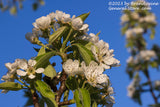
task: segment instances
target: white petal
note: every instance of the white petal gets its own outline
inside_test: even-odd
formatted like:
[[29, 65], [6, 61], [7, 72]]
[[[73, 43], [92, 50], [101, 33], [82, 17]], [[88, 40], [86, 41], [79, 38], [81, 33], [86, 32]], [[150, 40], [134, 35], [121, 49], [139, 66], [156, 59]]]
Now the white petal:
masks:
[[6, 63], [5, 65], [8, 70], [11, 70], [12, 68], [12, 64], [10, 63]]
[[39, 68], [34, 72], [39, 73], [43, 73], [44, 72], [44, 68]]
[[36, 64], [36, 61], [31, 59], [28, 61], [28, 65], [32, 67]]
[[21, 76], [26, 76], [27, 74], [28, 73], [21, 70], [17, 70], [17, 74]]
[[26, 70], [28, 67], [27, 61], [24, 59], [17, 59], [16, 61], [18, 65], [18, 67], [19, 67], [24, 70]]
[[88, 29], [89, 25], [87, 24], [83, 24], [83, 26], [78, 30], [84, 30]]
[[35, 75], [31, 74], [28, 76], [30, 79], [34, 79], [35, 77]]

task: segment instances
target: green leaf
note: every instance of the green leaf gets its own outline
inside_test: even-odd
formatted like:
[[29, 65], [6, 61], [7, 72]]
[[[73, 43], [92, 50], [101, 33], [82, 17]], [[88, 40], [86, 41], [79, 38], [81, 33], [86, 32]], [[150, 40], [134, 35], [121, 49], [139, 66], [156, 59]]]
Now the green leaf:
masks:
[[15, 91], [23, 89], [23, 86], [21, 84], [13, 82], [5, 82], [0, 84], [0, 89], [10, 90]]
[[152, 28], [151, 29], [150, 39], [154, 39], [155, 35], [155, 30], [156, 29]]
[[92, 53], [92, 52], [82, 45], [78, 43], [76, 44], [74, 44], [78, 49], [80, 53], [80, 54], [84, 60], [87, 65], [89, 65], [89, 64], [93, 59], [94, 61], [94, 57]]
[[77, 17], [80, 17], [84, 22], [85, 20], [88, 16], [89, 16], [90, 12], [82, 14], [81, 15]]
[[52, 56], [56, 55], [56, 52], [55, 51], [51, 51], [51, 52], [46, 53], [42, 55], [36, 57], [35, 59], [37, 62], [35, 66], [35, 67], [39, 68], [40, 67], [45, 67], [49, 64], [49, 60]]
[[96, 37], [97, 35], [98, 37], [101, 32], [100, 31], [96, 34]]
[[52, 78], [56, 76], [56, 72], [52, 65], [48, 65], [45, 69], [43, 73], [45, 75], [48, 77], [50, 77], [52, 79], [54, 79]]
[[67, 78], [66, 83], [67, 88], [71, 90], [74, 90], [78, 88], [78, 82], [77, 82], [75, 77], [70, 76], [70, 77]]
[[46, 102], [48, 106], [49, 107], [58, 107], [58, 105], [56, 103], [55, 99], [55, 95], [52, 91], [50, 87], [44, 82], [39, 80], [37, 80], [34, 84], [35, 87], [37, 91], [41, 93], [41, 94], [44, 98], [44, 99]]
[[150, 62], [150, 64], [152, 67], [153, 68], [157, 68], [158, 66], [158, 64], [155, 60], [154, 62]]
[[14, 6], [10, 8], [10, 14], [15, 15], [17, 12], [17, 8], [18, 7]]
[[70, 27], [64, 26], [62, 27], [61, 27], [51, 35], [49, 37], [49, 44], [52, 44], [57, 38], [62, 36], [69, 28]]
[[75, 90], [74, 95], [74, 99], [76, 103], [76, 107], [82, 107], [82, 105], [81, 101], [79, 97], [79, 91], [77, 90]]
[[75, 90], [74, 94], [74, 98], [76, 102], [77, 107], [90, 107], [91, 105], [91, 101], [89, 92], [85, 89], [78, 89], [76, 90]]
[[97, 107], [97, 104], [94, 100], [94, 104], [93, 102], [92, 107]]
[[39, 51], [37, 56], [38, 56], [42, 55], [46, 53], [45, 48], [43, 45]]

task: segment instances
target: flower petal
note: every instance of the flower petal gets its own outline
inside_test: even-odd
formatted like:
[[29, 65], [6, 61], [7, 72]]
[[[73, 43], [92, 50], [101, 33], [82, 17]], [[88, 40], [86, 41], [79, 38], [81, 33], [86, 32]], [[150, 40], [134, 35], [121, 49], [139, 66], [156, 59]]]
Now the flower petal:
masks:
[[31, 74], [28, 76], [30, 79], [34, 79], [35, 77], [35, 75]]
[[19, 67], [24, 70], [26, 70], [28, 67], [27, 60], [23, 59], [17, 59], [16, 61], [18, 65], [18, 67]]
[[21, 70], [17, 70], [17, 74], [21, 76], [26, 76], [27, 74], [28, 73]]
[[32, 67], [36, 64], [36, 61], [31, 59], [28, 61], [28, 65]]
[[39, 68], [34, 72], [39, 73], [43, 73], [44, 72], [44, 68]]

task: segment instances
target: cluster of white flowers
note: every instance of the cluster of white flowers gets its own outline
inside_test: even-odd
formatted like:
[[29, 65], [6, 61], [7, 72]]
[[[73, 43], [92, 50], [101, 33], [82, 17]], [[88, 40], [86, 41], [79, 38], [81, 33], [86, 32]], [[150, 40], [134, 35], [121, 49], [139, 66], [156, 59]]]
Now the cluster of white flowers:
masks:
[[80, 65], [78, 60], [74, 60], [74, 61], [71, 59], [69, 59], [65, 62], [64, 62], [63, 66], [62, 66], [65, 71], [69, 76], [82, 75], [83, 75], [83, 71], [81, 67], [78, 66]]
[[35, 77], [35, 73], [41, 73], [45, 70], [42, 68], [38, 68], [37, 71], [34, 67], [34, 66], [36, 63], [36, 61], [31, 59], [28, 61], [28, 62], [27, 64], [27, 60], [23, 59], [16, 59], [14, 63], [6, 63], [5, 66], [7, 67], [8, 71], [8, 73], [7, 74], [3, 76], [1, 80], [6, 81], [14, 81], [14, 75], [17, 74], [21, 76], [27, 76], [27, 74], [29, 79], [34, 79]]
[[103, 74], [104, 70], [102, 66], [99, 66], [96, 62], [92, 61], [90, 62], [89, 66], [86, 66], [84, 61], [83, 63], [82, 61], [81, 66], [81, 68], [79, 62], [80, 61], [76, 60], [69, 59], [63, 64], [63, 68], [66, 73], [70, 76], [80, 75], [84, 75], [86, 78], [89, 84], [90, 83], [92, 86], [102, 88], [103, 86], [101, 85], [105, 85], [105, 87], [108, 83], [109, 77], [105, 74]]
[[147, 23], [156, 24], [157, 22], [156, 23], [156, 18], [154, 14], [152, 14], [154, 13], [150, 14], [144, 17], [139, 18], [139, 22], [143, 23], [143, 22]]
[[26, 35], [26, 39], [30, 41], [31, 43], [35, 43], [35, 40], [34, 39], [38, 37], [43, 37], [43, 31], [47, 30], [46, 29], [50, 30], [51, 26], [54, 26], [55, 31], [56, 30], [60, 27], [60, 23], [66, 24], [67, 22], [68, 24], [71, 23], [73, 29], [74, 28], [76, 30], [83, 31], [85, 33], [90, 30], [88, 29], [89, 25], [88, 24], [84, 24], [84, 23], [80, 17], [75, 17], [75, 15], [73, 15], [71, 19], [70, 14], [67, 14], [61, 11], [57, 10], [55, 13], [53, 12], [47, 15], [48, 16], [43, 16], [37, 19], [36, 20], [33, 24], [34, 28], [33, 27], [32, 33], [27, 33]]
[[113, 52], [115, 51], [113, 49], [109, 50], [109, 44], [105, 42], [102, 40], [99, 41], [94, 44], [95, 45], [91, 47], [91, 50], [94, 55], [96, 59], [100, 64], [100, 66], [101, 66], [105, 69], [110, 69], [111, 66], [118, 66], [120, 62], [120, 61], [116, 59], [112, 56], [114, 56]]
[[151, 50], [144, 50], [140, 51], [140, 52], [137, 56], [138, 59], [141, 60], [148, 61], [152, 58], [156, 58], [156, 54], [155, 51]]
[[143, 61], [148, 61], [152, 59], [152, 58], [156, 58], [156, 54], [155, 51], [151, 50], [141, 50], [143, 51], [139, 51], [141, 52], [135, 56], [136, 57], [131, 56], [127, 59], [127, 63], [130, 64], [138, 64], [138, 62]]
[[126, 36], [126, 39], [130, 39], [137, 35], [142, 34], [144, 33], [144, 29], [140, 27], [134, 27], [136, 28], [129, 29], [125, 32]]
[[[1, 80], [7, 82], [14, 82], [14, 81], [16, 78], [16, 74], [21, 75], [19, 76], [24, 76], [28, 75], [29, 80], [30, 79], [34, 79], [35, 77], [35, 73], [41, 73], [45, 70], [42, 68], [38, 68], [36, 71], [34, 67], [33, 67], [36, 63], [36, 61], [35, 60], [31, 60], [31, 58], [28, 62], [28, 63], [27, 65], [27, 61], [23, 59], [16, 59], [14, 63], [6, 63], [5, 65], [8, 70], [7, 74], [3, 76], [2, 76]], [[9, 91], [7, 90], [2, 90], [2, 93], [6, 93]], [[25, 72], [21, 70], [25, 70], [27, 72]]]
[[108, 86], [106, 87], [108, 87], [107, 91], [107, 95], [106, 100], [108, 103], [108, 105], [113, 105], [114, 102], [115, 104], [115, 100], [113, 96], [112, 96], [114, 93], [113, 88], [109, 86], [109, 77], [105, 74], [103, 74], [104, 70], [102, 66], [99, 66], [96, 62], [92, 61], [91, 61], [89, 65], [87, 67], [84, 61], [83, 61], [80, 65], [78, 60], [76, 60], [68, 59], [63, 65], [63, 68], [66, 73], [70, 76], [81, 75], [85, 76], [85, 79], [86, 77], [88, 83], [94, 87], [101, 88]]
[[134, 79], [133, 80], [127, 88], [128, 92], [128, 96], [132, 98], [134, 96], [136, 89], [137, 86], [139, 86], [140, 79], [139, 75], [138, 77], [134, 77]]
[[91, 50], [94, 55], [96, 60], [99, 62], [100, 66], [101, 66], [105, 69], [110, 69], [111, 66], [119, 66], [120, 61], [114, 58], [114, 53], [113, 55], [114, 50], [113, 49], [109, 49], [109, 44], [103, 41], [104, 40], [99, 40], [99, 37], [96, 35], [92, 33], [88, 34], [90, 35], [84, 35], [78, 38], [79, 39], [85, 40], [93, 43], [92, 47], [91, 45]]
[[36, 63], [36, 61], [31, 59], [27, 62], [28, 61], [24, 59], [20, 59], [18, 63], [18, 67], [21, 68], [17, 70], [17, 74], [21, 76], [28, 76], [28, 78], [33, 79], [37, 76], [34, 74], [39, 73], [37, 74], [42, 73], [44, 72], [44, 68], [41, 68], [35, 69], [34, 66]]

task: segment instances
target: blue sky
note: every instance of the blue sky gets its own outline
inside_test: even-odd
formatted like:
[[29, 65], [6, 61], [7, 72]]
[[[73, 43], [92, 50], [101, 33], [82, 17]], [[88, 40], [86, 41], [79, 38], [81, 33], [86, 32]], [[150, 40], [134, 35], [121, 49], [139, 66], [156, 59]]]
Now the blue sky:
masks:
[[[25, 35], [27, 32], [31, 32], [33, 27], [32, 24], [39, 17], [47, 15], [51, 12], [55, 12], [56, 10], [60, 10], [73, 15], [75, 14], [77, 16], [83, 13], [91, 12], [91, 13], [85, 22], [89, 24], [90, 32], [96, 33], [101, 31], [100, 38], [109, 43], [110, 49], [114, 49], [115, 57], [121, 61], [121, 66], [105, 71], [110, 77], [110, 79], [115, 90], [116, 103], [113, 107], [139, 107], [139, 105], [135, 103], [127, 96], [127, 92], [126, 87], [130, 83], [128, 75], [125, 73], [126, 61], [129, 55], [125, 46], [125, 37], [121, 36], [120, 27], [121, 27], [120, 22], [120, 17], [122, 13], [121, 11], [108, 11], [108, 2], [112, 0], [50, 0], [46, 1], [45, 6], [40, 7], [37, 11], [33, 11], [31, 7], [32, 2], [27, 0], [24, 3], [24, 9], [18, 12], [18, 16], [11, 16], [8, 12], [0, 13], [0, 33], [1, 37], [0, 42], [0, 77], [5, 74], [6, 74], [7, 70], [4, 65], [4, 64], [8, 62], [13, 62], [17, 58], [22, 58], [29, 59], [34, 56], [36, 56], [36, 52], [34, 50], [32, 45], [25, 39]], [[23, 96], [23, 91], [16, 92], [10, 92], [6, 94], [0, 94], [1, 107], [21, 107], [25, 104], [26, 100]], [[141, 107], [146, 107], [146, 105], [151, 104], [153, 101], [150, 94], [143, 94], [142, 99], [144, 105]], [[160, 21], [160, 6], [152, 6], [152, 10], [157, 16], [158, 23]], [[157, 33], [155, 39], [148, 44], [149, 46], [153, 43], [158, 43], [160, 39], [160, 34]], [[155, 80], [159, 78], [155, 70], [153, 70], [152, 79]], [[160, 28], [159, 24], [156, 28], [158, 33], [158, 31]], [[124, 0], [119, 0], [119, 1], [123, 1]], [[118, 1], [118, 0], [114, 0], [114, 1]], [[125, 0], [130, 1], [132, 0]], [[147, 0], [150, 1], [152, 0]], [[159, 0], [154, 0], [157, 1]]]

